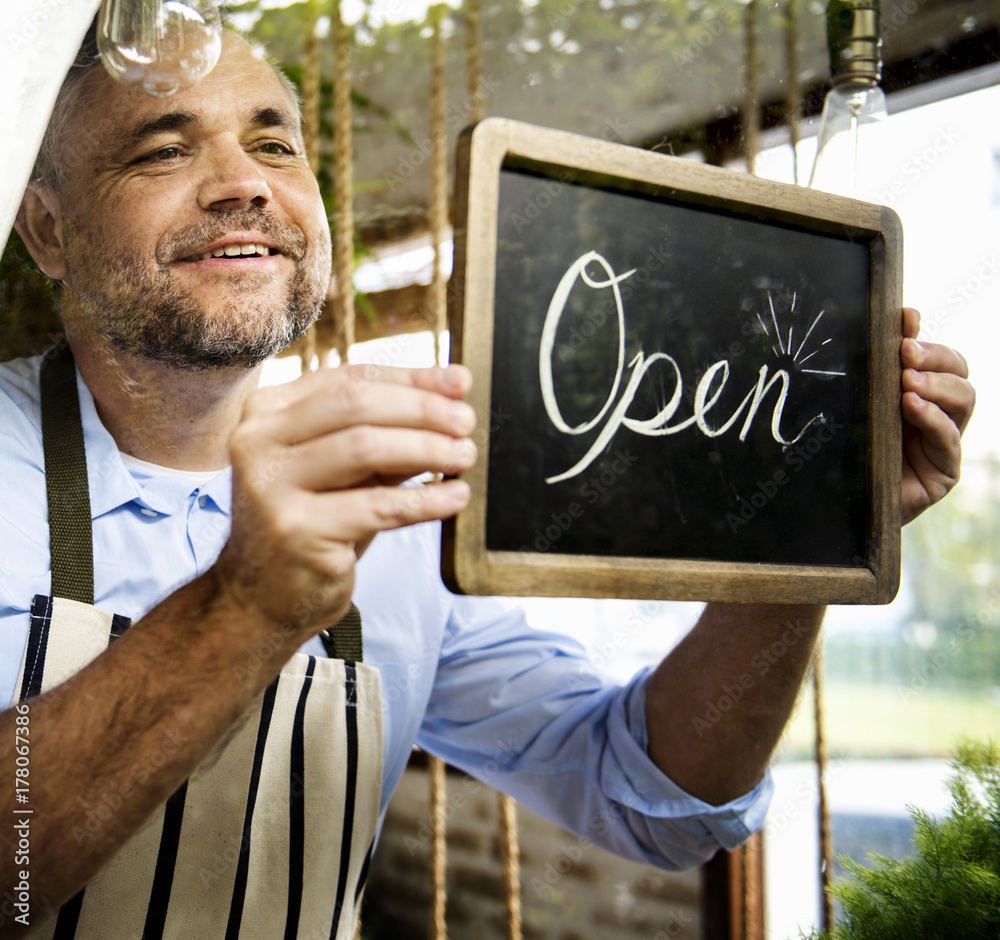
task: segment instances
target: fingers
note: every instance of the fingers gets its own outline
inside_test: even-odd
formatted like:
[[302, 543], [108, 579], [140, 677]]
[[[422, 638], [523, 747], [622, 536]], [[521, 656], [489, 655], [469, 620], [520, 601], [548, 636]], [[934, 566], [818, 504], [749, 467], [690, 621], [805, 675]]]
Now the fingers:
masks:
[[477, 449], [472, 440], [429, 431], [361, 425], [313, 439], [295, 449], [297, 458], [291, 468], [291, 480], [300, 487], [319, 492], [335, 489], [344, 489], [374, 482], [389, 484], [428, 472], [451, 476], [471, 468], [476, 461]]
[[905, 445], [910, 462], [919, 479], [924, 483], [951, 489], [959, 479], [961, 467], [961, 436], [958, 428], [952, 418], [937, 406], [918, 395], [909, 392], [903, 394], [902, 405], [904, 419], [913, 429], [906, 439]]
[[936, 446], [931, 440], [916, 433], [904, 434], [902, 483], [901, 490], [901, 524], [906, 525], [928, 508], [944, 498], [958, 484], [961, 468], [961, 452], [960, 443], [953, 448]]
[[426, 472], [454, 475], [473, 466], [477, 448], [468, 438], [477, 424], [474, 410], [466, 403], [451, 396], [468, 392], [472, 377], [465, 368], [413, 370], [358, 366], [315, 373], [289, 385], [264, 390], [231, 442], [235, 464], [247, 465], [240, 457], [256, 445], [269, 452], [268, 466], [273, 465], [272, 452], [280, 452], [280, 481], [315, 492], [367, 485], [392, 484]]
[[907, 415], [906, 396], [910, 395], [918, 397], [928, 404], [936, 406], [955, 426], [960, 434], [964, 432], [971, 418], [975, 405], [975, 389], [967, 379], [955, 374], [939, 372], [927, 372], [907, 367], [902, 374], [902, 386], [904, 394], [904, 419]]
[[927, 372], [938, 372], [956, 375], [962, 378], [969, 378], [969, 370], [967, 362], [961, 354], [952, 348], [938, 344], [917, 341], [916, 339], [906, 338], [901, 345], [901, 358], [904, 366]]
[[457, 398], [461, 398], [468, 394], [472, 384], [471, 372], [465, 367], [456, 364], [445, 367], [413, 368], [388, 367], [371, 364], [343, 365], [333, 369], [322, 369], [306, 374], [296, 381], [275, 388], [285, 389], [293, 398], [302, 398], [330, 382], [345, 378], [361, 386], [381, 382], [411, 386]]
[[[935, 405], [951, 418], [960, 432], [964, 432], [972, 415], [975, 404], [975, 391], [969, 380], [969, 368], [966, 360], [958, 351], [943, 345], [917, 341], [921, 317], [914, 308], [903, 308], [903, 328], [904, 338], [901, 345], [901, 360], [904, 368], [902, 384], [904, 393], [912, 393]], [[917, 410], [911, 406], [910, 411], [916, 416]], [[904, 403], [904, 417], [907, 410]]]
[[393, 487], [373, 487], [315, 495], [309, 502], [317, 518], [329, 518], [336, 531], [331, 536], [337, 541], [351, 540], [360, 542], [371, 538], [373, 533], [407, 526], [422, 522], [447, 518], [463, 510], [469, 504], [470, 490], [465, 481], [450, 480], [417, 486]]
[[233, 469], [234, 507], [232, 533], [220, 563], [221, 578], [248, 609], [259, 610], [278, 623], [293, 617], [302, 596], [319, 598], [301, 623], [304, 630], [326, 625], [350, 596], [355, 561], [377, 532], [451, 516], [465, 508], [470, 499], [468, 484], [454, 480], [422, 486], [398, 486], [404, 480], [424, 472], [454, 474], [470, 468], [478, 455], [470, 436], [475, 427], [475, 411], [461, 399], [471, 387], [471, 375], [463, 366], [417, 370], [353, 366], [313, 373], [286, 385], [263, 389], [253, 395], [230, 442]]
[[900, 353], [903, 367], [901, 408], [904, 421], [902, 500], [903, 521], [907, 522], [948, 493], [958, 482], [961, 470], [961, 437], [971, 418], [975, 404], [975, 391], [969, 380], [968, 363], [961, 354], [947, 346], [918, 341], [920, 318], [916, 310], [906, 307], [903, 311], [903, 339]]
[[246, 416], [260, 420], [264, 432], [287, 444], [292, 444], [356, 423], [394, 424], [415, 427], [429, 427], [448, 433], [463, 435], [471, 432], [476, 418], [472, 409], [460, 400], [471, 389], [471, 374], [462, 366], [426, 369], [399, 369], [365, 365], [323, 369], [306, 375], [292, 383], [261, 389], [248, 403]]
[[335, 546], [347, 546], [356, 557], [360, 555], [359, 547], [363, 547], [379, 532], [448, 517], [464, 509], [470, 500], [470, 488], [464, 481], [450, 480], [422, 485], [375, 487], [307, 494], [300, 492], [284, 500], [281, 513], [270, 516], [264, 531], [271, 553], [279, 558], [289, 556], [308, 561], [306, 566], [314, 566], [321, 557], [333, 555]]

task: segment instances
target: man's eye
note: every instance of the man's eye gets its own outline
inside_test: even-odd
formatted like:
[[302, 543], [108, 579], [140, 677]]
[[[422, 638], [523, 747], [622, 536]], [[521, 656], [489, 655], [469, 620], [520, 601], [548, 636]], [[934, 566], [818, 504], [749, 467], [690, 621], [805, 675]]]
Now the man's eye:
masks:
[[177, 146], [167, 146], [154, 151], [141, 159], [145, 162], [166, 162], [174, 160], [181, 156], [181, 148]]
[[278, 141], [266, 141], [259, 145], [257, 149], [259, 153], [270, 155], [292, 156], [296, 152], [288, 145]]

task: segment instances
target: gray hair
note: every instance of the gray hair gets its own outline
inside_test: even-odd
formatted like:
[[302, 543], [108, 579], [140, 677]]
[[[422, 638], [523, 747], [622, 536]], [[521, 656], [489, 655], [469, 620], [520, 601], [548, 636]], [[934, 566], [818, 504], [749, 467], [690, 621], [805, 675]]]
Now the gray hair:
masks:
[[63, 181], [63, 162], [60, 156], [59, 147], [63, 134], [73, 115], [78, 111], [82, 98], [83, 82], [100, 63], [96, 39], [96, 17], [91, 25], [59, 90], [31, 175], [31, 180], [48, 183], [58, 190]]
[[[64, 182], [65, 172], [69, 163], [61, 146], [66, 129], [73, 117], [80, 109], [83, 100], [85, 80], [101, 63], [96, 40], [96, 22], [95, 18], [59, 90], [31, 175], [33, 181], [47, 183], [58, 191]], [[273, 59], [262, 54], [261, 59], [271, 66], [279, 82], [295, 105], [298, 114], [301, 109], [301, 97], [298, 88]], [[245, 41], [245, 37], [227, 24], [225, 30]]]

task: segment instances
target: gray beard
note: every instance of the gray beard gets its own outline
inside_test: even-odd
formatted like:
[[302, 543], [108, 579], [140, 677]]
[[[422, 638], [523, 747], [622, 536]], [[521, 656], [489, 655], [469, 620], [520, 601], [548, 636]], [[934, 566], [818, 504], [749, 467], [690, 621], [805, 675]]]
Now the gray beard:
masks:
[[[304, 239], [299, 232], [294, 239], [284, 225], [285, 236], [280, 243], [297, 263], [282, 303], [256, 301], [254, 294], [269, 279], [261, 273], [229, 273], [218, 276], [228, 281], [235, 298], [233, 303], [210, 312], [176, 283], [168, 264], [157, 263], [153, 272], [136, 251], [126, 250], [112, 257], [90, 244], [84, 253], [67, 252], [68, 281], [90, 327], [127, 354], [177, 368], [200, 371], [222, 368], [252, 369], [293, 343], [318, 318], [325, 295], [326, 282], [321, 271], [310, 271], [302, 262]], [[208, 225], [183, 237], [193, 244], [207, 244], [230, 228], [272, 228], [253, 216], [252, 225], [233, 222], [218, 232], [205, 231], [219, 225]], [[160, 246], [160, 253], [175, 258], [170, 245], [181, 241], [177, 236]]]
[[[243, 304], [230, 306], [210, 314], [186, 292], [176, 289], [168, 272], [159, 278], [156, 284], [145, 286], [127, 301], [105, 300], [91, 312], [90, 319], [96, 331], [126, 353], [173, 367], [201, 370], [229, 367], [252, 369], [293, 343], [319, 315], [323, 300], [303, 296], [303, 271], [297, 270], [291, 283], [283, 309], [256, 302], [249, 295]], [[242, 278], [241, 293], [252, 295], [253, 280], [260, 281], [260, 276], [249, 275]]]

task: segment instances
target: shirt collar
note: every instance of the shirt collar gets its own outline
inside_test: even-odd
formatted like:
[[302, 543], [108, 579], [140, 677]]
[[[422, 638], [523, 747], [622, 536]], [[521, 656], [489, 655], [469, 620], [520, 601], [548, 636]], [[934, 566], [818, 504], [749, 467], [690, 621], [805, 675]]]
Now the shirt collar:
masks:
[[94, 519], [134, 500], [144, 507], [161, 514], [172, 514], [182, 508], [195, 490], [208, 496], [219, 510], [229, 516], [231, 504], [231, 470], [222, 471], [207, 483], [200, 486], [182, 478], [170, 477], [154, 477], [139, 481], [135, 480], [122, 461], [116, 442], [99, 418], [92, 394], [77, 370], [77, 385], [85, 443], [92, 518]]

